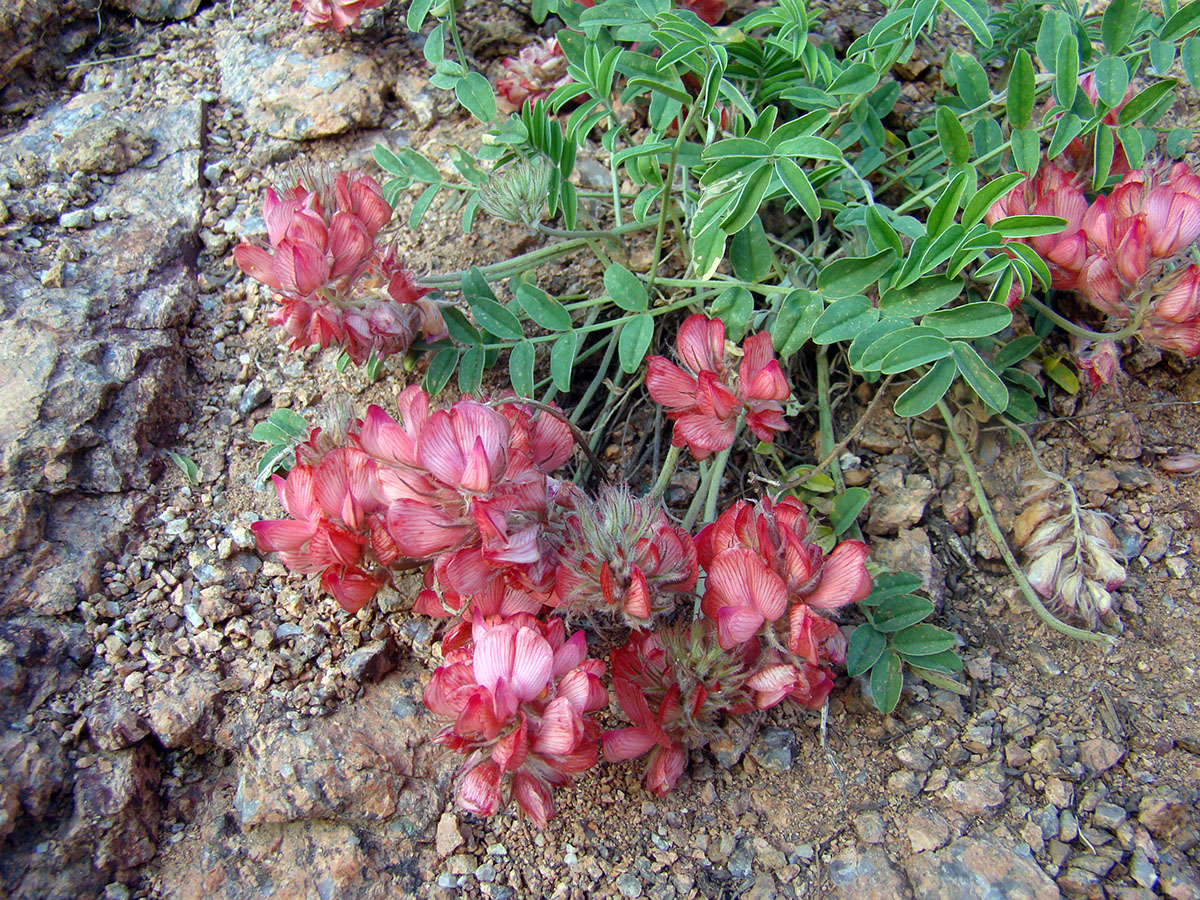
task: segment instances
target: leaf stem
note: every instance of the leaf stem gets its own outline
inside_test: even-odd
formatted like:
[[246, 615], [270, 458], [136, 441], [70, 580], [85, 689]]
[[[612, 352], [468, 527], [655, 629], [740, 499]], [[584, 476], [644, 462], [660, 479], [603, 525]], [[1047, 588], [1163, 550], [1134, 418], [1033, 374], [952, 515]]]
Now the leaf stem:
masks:
[[681, 452], [681, 446], [672, 445], [664, 461], [657, 480], [645, 498], [651, 501], [657, 501], [665, 492], [676, 469]]
[[1061, 621], [1048, 610], [1032, 587], [1012, 552], [999, 526], [976, 469], [964, 442], [953, 426], [953, 417], [944, 400], [939, 398], [937, 405], [965, 469], [980, 509], [993, 539], [1026, 600], [1040, 619], [1051, 628], [1075, 639], [1112, 646], [1115, 642], [1110, 636], [1073, 627]]

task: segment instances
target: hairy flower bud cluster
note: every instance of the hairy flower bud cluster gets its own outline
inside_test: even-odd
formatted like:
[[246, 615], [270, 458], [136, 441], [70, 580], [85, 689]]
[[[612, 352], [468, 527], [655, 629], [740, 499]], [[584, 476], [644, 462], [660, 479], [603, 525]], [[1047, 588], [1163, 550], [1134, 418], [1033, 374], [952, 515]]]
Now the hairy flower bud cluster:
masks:
[[1116, 558], [1119, 552], [1117, 538], [1101, 514], [1079, 506], [1072, 489], [1055, 480], [1039, 477], [1026, 484], [1026, 506], [1014, 524], [1014, 537], [1026, 556], [1029, 582], [1039, 594], [1050, 602], [1058, 614], [1077, 618], [1093, 628], [1113, 610], [1113, 592], [1126, 581], [1126, 571]]
[[241, 271], [271, 288], [280, 307], [271, 317], [272, 323], [282, 325], [291, 338], [291, 347], [339, 345], [356, 364], [364, 363], [372, 352], [378, 357], [405, 351], [421, 333], [432, 341], [446, 332], [439, 309], [425, 298], [430, 290], [419, 287], [397, 260], [394, 248], [382, 249], [377, 242], [377, 235], [392, 215], [375, 179], [356, 173], [340, 173], [331, 183], [308, 174], [280, 195], [269, 188], [263, 205], [269, 248], [246, 242], [235, 247], [234, 259]]
[[726, 347], [724, 323], [696, 313], [683, 322], [677, 337], [677, 350], [683, 369], [661, 356], [649, 357], [646, 384], [651, 397], [666, 409], [668, 417], [675, 423], [672, 440], [674, 446], [687, 446], [695, 458], [701, 459], [732, 446], [742, 417], [758, 439], [771, 442], [775, 434], [788, 429], [783, 417], [783, 402], [790, 396], [791, 390], [781, 367], [775, 357], [770, 335], [763, 331], [746, 339], [741, 350], [741, 362], [735, 365], [732, 352]]
[[1012, 214], [1058, 215], [1068, 222], [1061, 233], [1019, 240], [1029, 244], [1050, 266], [1053, 288], [1078, 291], [1086, 300], [1120, 324], [1139, 316], [1139, 336], [1153, 345], [1189, 356], [1200, 354], [1200, 266], [1186, 261], [1200, 234], [1200, 177], [1181, 162], [1168, 168], [1131, 171], [1108, 193], [1088, 202], [1084, 184], [1077, 176], [1053, 163], [1045, 163], [1033, 177], [996, 202], [985, 217], [990, 224]]

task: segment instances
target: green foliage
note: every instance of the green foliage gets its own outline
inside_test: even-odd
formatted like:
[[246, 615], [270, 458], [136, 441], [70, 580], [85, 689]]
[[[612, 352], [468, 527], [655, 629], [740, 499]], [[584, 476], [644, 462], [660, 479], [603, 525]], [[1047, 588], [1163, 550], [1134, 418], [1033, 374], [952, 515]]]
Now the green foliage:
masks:
[[277, 472], [287, 472], [293, 466], [296, 448], [309, 436], [310, 428], [303, 417], [289, 409], [274, 410], [264, 421], [258, 423], [251, 432], [250, 439], [267, 445], [256, 471], [256, 482], [264, 482]]

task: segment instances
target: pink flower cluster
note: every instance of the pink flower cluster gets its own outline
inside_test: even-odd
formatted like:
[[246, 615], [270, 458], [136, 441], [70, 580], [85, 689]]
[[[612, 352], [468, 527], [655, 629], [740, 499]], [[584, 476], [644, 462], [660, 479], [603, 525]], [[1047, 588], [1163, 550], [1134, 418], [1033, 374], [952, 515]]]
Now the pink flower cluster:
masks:
[[392, 214], [374, 178], [354, 173], [340, 173], [330, 185], [308, 177], [280, 194], [269, 188], [263, 205], [269, 248], [246, 242], [235, 247], [234, 260], [243, 272], [271, 288], [280, 307], [271, 317], [272, 324], [282, 324], [291, 338], [292, 350], [311, 345], [340, 346], [357, 365], [363, 363], [372, 352], [381, 357], [406, 350], [420, 333], [434, 340], [446, 331], [438, 308], [425, 298], [429, 289], [421, 288], [397, 261], [394, 248], [381, 249], [375, 239]]
[[504, 112], [519, 111], [525, 104], [546, 99], [557, 88], [570, 82], [571, 78], [567, 73], [567, 61], [555, 37], [521, 48], [517, 57], [506, 57], [501, 64], [505, 70], [496, 81], [499, 108]]
[[1186, 258], [1200, 236], [1200, 178], [1182, 162], [1165, 169], [1132, 170], [1106, 195], [1099, 195], [1089, 203], [1083, 183], [1073, 174], [1050, 163], [1041, 166], [1036, 175], [992, 206], [986, 217], [989, 224], [1012, 214], [1058, 215], [1068, 222], [1059, 234], [1023, 239], [1050, 265], [1054, 288], [1079, 291], [1092, 305], [1121, 323], [1143, 314], [1139, 334], [1149, 343], [1190, 356], [1200, 355], [1200, 267]]
[[[437, 740], [464, 757], [456, 792], [461, 808], [488, 816], [512, 802], [540, 828], [554, 812], [553, 792], [598, 762], [600, 744], [610, 762], [649, 754], [646, 786], [653, 793], [666, 793], [682, 774], [689, 752], [717, 736], [728, 717], [791, 700], [808, 709], [819, 708], [833, 687], [833, 667], [845, 660], [846, 638], [826, 613], [864, 597], [871, 588], [865, 543], [844, 540], [827, 555], [812, 540], [803, 506], [795, 499], [736, 504], [696, 536], [672, 524], [655, 500], [633, 496], [627, 487], [606, 487], [596, 497], [553, 475], [574, 448], [570, 428], [552, 407], [533, 411], [517, 398], [465, 399], [436, 410], [419, 386], [401, 392], [397, 419], [372, 405], [363, 419], [309, 436], [288, 476], [274, 481], [288, 518], [253, 525], [261, 550], [275, 551], [292, 571], [320, 574], [323, 587], [348, 611], [360, 610], [397, 571], [423, 567], [424, 582], [413, 611], [449, 621], [441, 639], [443, 661], [424, 692], [426, 706], [448, 722]], [[730, 377], [736, 402], [778, 404], [755, 389], [741, 394], [741, 383], [777, 385], [783, 373], [755, 337], [748, 341], [741, 374], [728, 373], [722, 330], [695, 316], [685, 326], [705, 340], [703, 352], [681, 339], [695, 370]], [[608, 704], [603, 662], [589, 658], [583, 631], [568, 637], [564, 617], [585, 617], [598, 628], [632, 627], [632, 633], [610, 659], [617, 702], [632, 725], [602, 735], [591, 715]], [[679, 609], [703, 611], [694, 624], [661, 625]], [[766, 421], [781, 425], [779, 409], [763, 406]], [[765, 393], [786, 396], [786, 383]], [[702, 593], [697, 588], [701, 568], [707, 577]]]
[[303, 12], [303, 23], [317, 30], [331, 28], [340, 33], [348, 27], [352, 27], [364, 11], [381, 7], [386, 0], [292, 0], [291, 12]]
[[759, 440], [771, 442], [775, 434], [787, 430], [782, 403], [792, 391], [776, 358], [769, 334], [763, 331], [746, 339], [741, 350], [741, 360], [736, 365], [725, 341], [725, 329], [722, 321], [697, 314], [690, 317], [681, 325], [677, 338], [677, 350], [683, 369], [661, 356], [649, 357], [646, 384], [652, 398], [666, 409], [668, 417], [675, 423], [672, 442], [676, 446], [687, 446], [695, 458], [701, 459], [731, 446], [742, 418]]

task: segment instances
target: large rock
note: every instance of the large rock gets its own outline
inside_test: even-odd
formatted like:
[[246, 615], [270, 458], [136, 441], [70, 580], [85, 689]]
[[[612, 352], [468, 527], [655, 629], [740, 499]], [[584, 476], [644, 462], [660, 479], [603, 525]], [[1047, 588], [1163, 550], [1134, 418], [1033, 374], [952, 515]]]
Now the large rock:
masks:
[[330, 53], [320, 39], [310, 39], [294, 48], [278, 48], [252, 41], [239, 32], [224, 31], [214, 39], [223, 93], [243, 108], [246, 124], [256, 131], [278, 138], [303, 141], [338, 134], [357, 128], [379, 126], [383, 116], [383, 75], [372, 58], [343, 48]]
[[1030, 857], [989, 841], [970, 838], [960, 838], [942, 850], [915, 854], [904, 863], [916, 900], [994, 900], [1019, 897], [1025, 900], [1058, 900], [1060, 893], [1058, 888]]
[[[54, 277], [45, 277], [46, 256], [15, 240], [0, 251], [0, 474], [0, 507], [15, 513], [0, 548], [10, 555], [32, 550], [21, 562], [0, 563], [0, 612], [32, 611], [60, 615], [96, 588], [99, 566], [119, 546], [121, 533], [138, 517], [143, 501], [121, 494], [149, 486], [161, 463], [153, 446], [179, 417], [185, 380], [181, 333], [195, 306], [194, 266], [201, 201], [198, 179], [200, 113], [198, 101], [146, 110], [133, 121], [123, 91], [83, 93], [46, 112], [0, 143], [0, 170], [22, 172], [30, 206], [36, 213], [36, 198], [57, 185], [53, 172], [28, 161], [48, 159], [68, 168], [120, 172], [109, 187], [94, 182], [96, 204], [123, 212], [72, 236], [70, 252], [56, 256]], [[14, 239], [30, 226], [17, 219], [6, 229]]]
[[74, 815], [65, 835], [66, 840], [86, 847], [96, 869], [109, 872], [132, 869], [151, 859], [156, 853], [160, 808], [158, 789], [161, 776], [157, 756], [147, 745], [120, 751], [102, 759], [77, 777]]
[[163, 745], [169, 748], [188, 747], [201, 751], [207, 748], [216, 727], [216, 719], [222, 697], [218, 684], [210, 675], [193, 673], [183, 678], [170, 681], [155, 693], [150, 703], [149, 712], [150, 727]]
[[910, 900], [913, 896], [902, 874], [890, 860], [881, 848], [864, 845], [847, 849], [834, 858], [829, 864], [829, 875], [837, 900]]
[[108, 0], [109, 4], [142, 20], [156, 22], [168, 20], [173, 21], [184, 19], [194, 14], [200, 5], [200, 0]]

